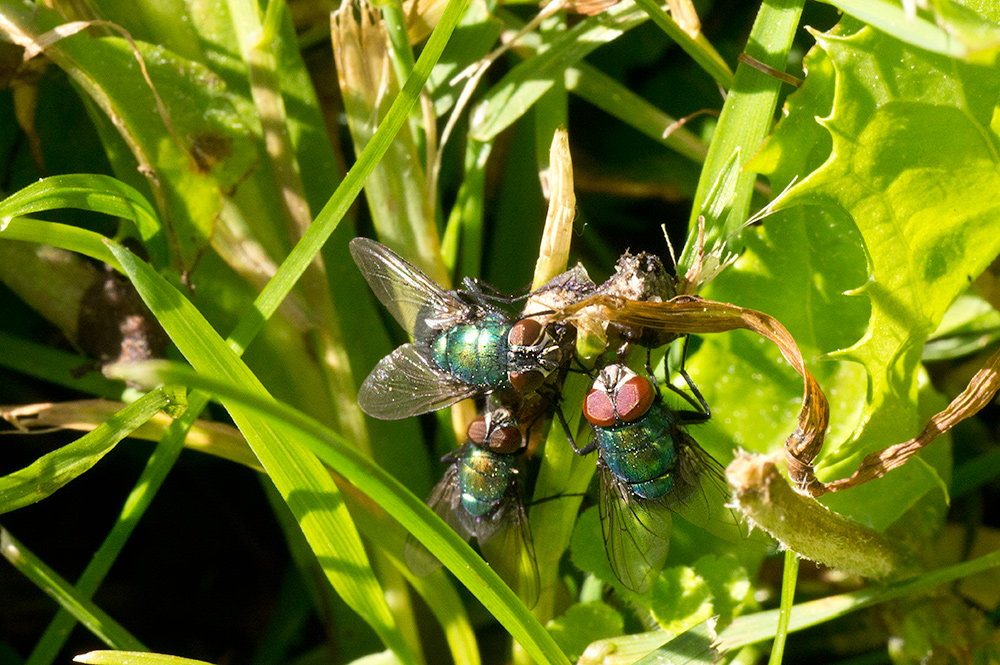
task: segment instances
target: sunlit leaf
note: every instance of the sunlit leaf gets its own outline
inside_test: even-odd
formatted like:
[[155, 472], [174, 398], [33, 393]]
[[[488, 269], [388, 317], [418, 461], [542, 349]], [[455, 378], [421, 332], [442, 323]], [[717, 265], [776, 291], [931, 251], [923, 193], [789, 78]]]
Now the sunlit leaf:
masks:
[[[849, 444], [823, 451], [822, 478], [838, 478], [854, 470], [861, 456], [914, 435], [926, 416], [917, 412], [917, 367], [923, 342], [940, 321], [949, 305], [1000, 251], [1000, 237], [995, 232], [998, 201], [992, 194], [1000, 185], [993, 111], [1000, 85], [997, 67], [965, 64], [906, 45], [880, 32], [845, 19], [835, 31], [818, 37], [818, 46], [829, 58], [835, 89], [831, 106], [814, 93], [800, 106], [790, 107], [787, 136], [780, 127], [772, 142], [784, 147], [802, 139], [803, 131], [814, 132], [805, 116], [826, 116], [820, 123], [832, 136], [832, 151], [821, 167], [796, 185], [781, 206], [810, 204], [827, 213], [838, 227], [848, 228], [852, 218], [867, 252], [869, 278], [856, 284], [852, 295], [869, 300], [872, 313], [857, 342], [834, 357], [859, 363], [868, 373], [868, 404], [855, 420], [860, 426]], [[925, 480], [914, 480], [906, 492], [864, 487], [853, 499], [831, 496], [829, 504], [870, 524], [886, 526], [931, 485]], [[897, 474], [927, 473], [913, 467]], [[891, 510], [881, 499], [894, 496]], [[845, 313], [859, 306], [845, 304]]]

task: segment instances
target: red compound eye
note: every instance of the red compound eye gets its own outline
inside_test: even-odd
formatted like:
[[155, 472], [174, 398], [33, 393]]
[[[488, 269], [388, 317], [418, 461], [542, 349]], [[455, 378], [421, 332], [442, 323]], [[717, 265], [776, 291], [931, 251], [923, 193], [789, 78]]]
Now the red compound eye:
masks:
[[588, 421], [595, 426], [602, 427], [608, 427], [615, 424], [615, 409], [609, 395], [604, 391], [597, 389], [591, 389], [587, 394], [583, 403], [583, 414]]
[[526, 318], [520, 320], [513, 325], [508, 334], [508, 342], [511, 346], [520, 347], [537, 345], [542, 339], [544, 334], [544, 326], [535, 319]]
[[654, 400], [655, 392], [648, 380], [638, 376], [634, 376], [620, 385], [615, 395], [614, 407], [622, 421], [629, 422], [639, 419], [648, 412]]
[[515, 390], [521, 393], [529, 393], [539, 388], [545, 379], [545, 375], [541, 372], [536, 370], [525, 370], [527, 371], [509, 372], [509, 379], [512, 386]]
[[491, 451], [500, 454], [510, 454], [515, 452], [521, 448], [522, 444], [522, 438], [520, 430], [516, 427], [510, 426], [496, 428], [489, 436], [485, 447]]
[[478, 446], [483, 447], [488, 433], [488, 429], [484, 416], [477, 416], [469, 425], [467, 431], [467, 437], [469, 441]]

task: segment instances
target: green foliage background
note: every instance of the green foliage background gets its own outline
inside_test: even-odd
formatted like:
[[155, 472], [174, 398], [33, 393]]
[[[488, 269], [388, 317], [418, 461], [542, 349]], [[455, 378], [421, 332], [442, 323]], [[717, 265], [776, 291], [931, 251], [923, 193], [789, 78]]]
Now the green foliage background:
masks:
[[[556, 427], [538, 458], [536, 497], [569, 494], [531, 509], [543, 594], [530, 609], [421, 502], [442, 470], [434, 460], [456, 444], [448, 416], [395, 422], [367, 420], [355, 405], [356, 389], [371, 367], [399, 341], [346, 253], [354, 235], [376, 235], [444, 284], [472, 275], [511, 292], [530, 283], [546, 210], [540, 180], [555, 127], [568, 127], [576, 170], [578, 210], [572, 253], [600, 282], [624, 249], [668, 255], [660, 225], [679, 249], [679, 274], [694, 266], [699, 215], [704, 217], [708, 250], [740, 254], [700, 295], [772, 314], [789, 329], [830, 400], [833, 418], [818, 469], [824, 481], [848, 475], [866, 454], [910, 438], [959, 391], [997, 337], [998, 173], [1000, 6], [939, 0], [917, 10], [890, 2], [696, 3], [705, 31], [692, 38], [653, 2], [623, 2], [594, 17], [555, 15], [524, 36], [487, 71], [443, 148], [437, 142], [462, 89], [453, 78], [530, 20], [539, 8], [454, 0], [440, 9], [434, 32], [409, 41], [404, 8], [392, 1], [376, 9], [389, 34], [359, 36], [357, 24], [339, 37], [341, 76], [352, 48], [360, 74], [337, 89], [327, 4], [319, 2], [93, 2], [40, 4], [0, 0], [4, 97], [0, 143], [6, 157], [0, 205], [1, 401], [18, 404], [96, 396], [132, 402], [92, 432], [46, 440], [9, 436], [0, 459], [1, 548], [11, 565], [1, 572], [0, 661], [50, 663], [96, 648], [163, 652], [215, 662], [558, 662], [599, 656], [622, 662], [716, 662], [722, 654], [752, 663], [776, 632], [776, 560], [677, 520], [667, 569], [651, 591], [639, 597], [618, 586], [608, 567], [593, 506], [577, 518], [595, 461], [574, 456]], [[930, 572], [907, 582], [852, 591], [826, 576], [801, 586], [801, 596], [834, 596], [823, 603], [800, 602], [790, 614], [792, 632], [823, 624], [788, 643], [786, 661], [833, 662], [861, 653], [886, 661], [917, 662], [926, 653], [967, 655], [973, 663], [998, 658], [994, 624], [1000, 595], [995, 579], [970, 577], [997, 565], [995, 416], [989, 412], [884, 478], [823, 500], [833, 510], [915, 547]], [[712, 407], [713, 419], [691, 433], [723, 463], [737, 446], [763, 454], [780, 451], [801, 406], [801, 379], [764, 340], [738, 331], [698, 338], [686, 365]], [[173, 341], [167, 355], [198, 372], [160, 365], [127, 374], [131, 380], [171, 385], [145, 394], [95, 374], [76, 376], [70, 369], [117, 353], [88, 344], [76, 316], [90, 283], [106, 279], [102, 261], [127, 277]], [[236, 424], [249, 445], [242, 458], [254, 471], [182, 451], [186, 431], [200, 415]], [[400, 556], [407, 531], [416, 534], [453, 575], [411, 576]], [[164, 408], [178, 420], [150, 435], [156, 447], [118, 443]], [[74, 20], [104, 20], [45, 44], [44, 55], [22, 63], [22, 49]], [[978, 540], [945, 524], [952, 499], [983, 523]], [[89, 662], [184, 662], [176, 657], [99, 652]], [[575, 426], [586, 381], [576, 376], [566, 387], [563, 403]], [[946, 609], [932, 616], [916, 611], [913, 597], [933, 589]], [[736, 56], [804, 77], [797, 90]], [[147, 555], [137, 563], [126, 545], [136, 525]], [[362, 61], [377, 51], [387, 60], [367, 80]], [[105, 238], [137, 240], [148, 263]], [[767, 216], [746, 227], [747, 218], [773, 200]], [[965, 578], [967, 586], [942, 592], [941, 583]], [[674, 124], [704, 108], [720, 112]], [[871, 625], [850, 624], [860, 609]]]

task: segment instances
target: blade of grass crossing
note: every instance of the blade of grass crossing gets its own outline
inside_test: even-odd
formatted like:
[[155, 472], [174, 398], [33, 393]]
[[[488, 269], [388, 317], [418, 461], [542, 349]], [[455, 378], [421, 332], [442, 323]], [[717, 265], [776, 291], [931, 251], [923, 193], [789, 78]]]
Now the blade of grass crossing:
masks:
[[98, 607], [82, 596], [65, 580], [21, 544], [4, 528], [0, 526], [0, 553], [19, 571], [60, 604], [67, 609], [96, 636], [109, 646], [116, 649], [126, 649], [136, 651], [147, 651], [146, 647]]
[[382, 469], [361, 455], [340, 436], [313, 419], [275, 400], [238, 388], [238, 384], [206, 377], [176, 363], [152, 361], [121, 368], [122, 376], [149, 385], [162, 382], [177, 383], [215, 394], [227, 403], [237, 402], [253, 410], [277, 432], [307, 448], [401, 523], [465, 585], [537, 662], [565, 665], [569, 662], [549, 634], [511, 590], [472, 548], [418, 498]]
[[244, 349], [281, 303], [353, 203], [373, 170], [408, 117], [413, 106], [417, 101], [433, 67], [440, 58], [446, 44], [464, 12], [467, 0], [450, 0], [441, 19], [429, 38], [404, 85], [375, 134], [329, 200], [255, 301], [254, 310], [244, 317], [230, 337], [237, 348]]
[[161, 388], [148, 393], [135, 402], [127, 406], [89, 433], [77, 440], [39, 458], [26, 467], [0, 478], [0, 513], [9, 512], [42, 500], [90, 469], [132, 431], [146, 422], [171, 402], [167, 389]]
[[169, 655], [144, 652], [116, 651], [93, 651], [77, 656], [73, 661], [93, 665], [209, 665], [204, 661], [196, 660]]
[[[207, 396], [202, 393], [189, 394], [187, 410], [172, 423], [158, 444], [129, 495], [122, 510], [110, 532], [96, 552], [76, 583], [76, 592], [89, 600], [103, 581], [130, 536], [172, 468], [183, 447], [188, 431], [209, 402]], [[76, 616], [64, 607], [55, 616], [32, 651], [25, 665], [46, 665], [53, 662], [63, 647], [76, 621]]]
[[[331, 477], [316, 456], [289, 441], [253, 411], [236, 404], [225, 404], [228, 410], [300, 524], [329, 581], [348, 605], [366, 620], [387, 646], [405, 663], [416, 662], [396, 626], [381, 589], [372, 570], [355, 526]], [[207, 374], [247, 388], [263, 399], [271, 399], [262, 384], [233, 351], [215, 332], [194, 306], [150, 267], [123, 248], [108, 243], [143, 299], [177, 346], [192, 365]]]

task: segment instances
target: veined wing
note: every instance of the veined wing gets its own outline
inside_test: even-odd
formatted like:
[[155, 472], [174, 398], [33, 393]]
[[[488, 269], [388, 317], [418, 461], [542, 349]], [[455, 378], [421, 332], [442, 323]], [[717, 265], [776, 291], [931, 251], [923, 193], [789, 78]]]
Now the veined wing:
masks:
[[496, 511], [487, 518], [479, 518], [474, 529], [479, 545], [484, 557], [496, 571], [520, 597], [528, 608], [533, 608], [538, 601], [540, 582], [532, 536], [519, 483], [515, 475], [503, 500]]
[[399, 347], [379, 362], [364, 381], [359, 391], [358, 402], [362, 410], [373, 417], [384, 420], [397, 420], [438, 410], [475, 395], [479, 392], [476, 387], [458, 380], [438, 367], [422, 347], [409, 343]]
[[642, 593], [650, 588], [661, 572], [668, 553], [672, 526], [672, 513], [663, 501], [643, 499], [633, 494], [627, 485], [619, 480], [604, 463], [599, 461], [600, 481], [600, 515], [605, 548], [612, 570], [623, 586], [637, 593]]
[[[460, 490], [457, 475], [457, 466], [459, 461], [448, 467], [443, 477], [433, 489], [426, 502], [428, 506], [465, 540], [469, 540], [472, 534], [466, 531], [458, 518], [458, 511], [464, 511], [460, 504]], [[416, 575], [422, 577], [429, 574], [441, 566], [440, 561], [410, 533], [405, 543], [404, 556], [409, 569]]]
[[470, 305], [462, 300], [455, 292], [446, 290], [431, 280], [428, 276], [387, 247], [367, 238], [355, 238], [350, 243], [350, 253], [375, 295], [407, 332], [412, 336], [420, 318], [426, 320], [429, 327], [437, 329], [450, 327], [467, 319]]
[[741, 519], [737, 510], [731, 507], [731, 491], [725, 480], [722, 465], [689, 436], [682, 431], [683, 436], [677, 438], [678, 462], [676, 469], [677, 489], [668, 501], [670, 508], [682, 518], [724, 540], [757, 550], [767, 550], [774, 546], [774, 541], [764, 532], [758, 529], [751, 532], [747, 524]]

